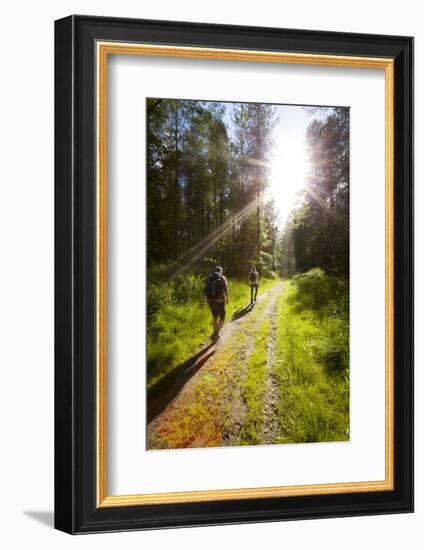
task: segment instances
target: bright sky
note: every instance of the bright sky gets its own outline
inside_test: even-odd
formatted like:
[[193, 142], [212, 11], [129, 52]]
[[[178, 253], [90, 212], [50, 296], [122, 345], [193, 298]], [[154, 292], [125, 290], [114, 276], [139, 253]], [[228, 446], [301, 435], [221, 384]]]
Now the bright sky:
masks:
[[270, 193], [275, 202], [279, 217], [280, 226], [283, 228], [291, 211], [295, 205], [299, 191], [305, 187], [308, 168], [308, 160], [305, 137], [306, 131], [311, 119], [303, 107], [297, 106], [277, 106], [276, 109], [279, 120], [274, 131], [275, 148], [271, 163], [270, 184]]
[[[270, 156], [270, 178], [269, 193], [274, 199], [279, 216], [279, 226], [284, 227], [291, 211], [295, 205], [298, 193], [305, 185], [305, 179], [308, 169], [308, 161], [305, 142], [306, 131], [311, 119], [303, 106], [283, 105], [275, 105], [277, 122], [274, 129], [274, 149]], [[232, 112], [234, 103], [225, 103], [226, 111], [223, 121], [232, 132]]]

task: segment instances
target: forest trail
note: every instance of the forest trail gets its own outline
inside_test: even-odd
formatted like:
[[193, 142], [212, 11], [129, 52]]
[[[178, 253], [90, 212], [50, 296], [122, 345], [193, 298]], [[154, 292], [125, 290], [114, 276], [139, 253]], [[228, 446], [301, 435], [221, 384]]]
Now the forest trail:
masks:
[[279, 299], [284, 291], [284, 283], [280, 282], [259, 297], [256, 304], [246, 306], [235, 313], [232, 319], [227, 321], [221, 332], [219, 342], [204, 344], [197, 354], [175, 369], [151, 389], [148, 396], [148, 424], [147, 429], [148, 449], [208, 447], [243, 444], [243, 433], [248, 427], [248, 405], [244, 389], [253, 352], [257, 353], [260, 344], [258, 335], [262, 326], [266, 340], [263, 364], [263, 392], [259, 391], [256, 397], [260, 402], [263, 421], [257, 428], [258, 444], [270, 444], [277, 434], [278, 425], [276, 412], [279, 396], [272, 369], [276, 327], [277, 307]]

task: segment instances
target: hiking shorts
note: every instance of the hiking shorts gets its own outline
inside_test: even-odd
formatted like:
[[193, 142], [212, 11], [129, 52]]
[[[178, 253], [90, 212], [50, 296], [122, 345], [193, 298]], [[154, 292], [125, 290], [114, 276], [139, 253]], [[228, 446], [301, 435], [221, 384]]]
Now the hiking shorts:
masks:
[[209, 307], [211, 311], [212, 315], [214, 319], [218, 318], [219, 317], [223, 322], [225, 319], [226, 312], [225, 309], [225, 303], [223, 302], [212, 301], [208, 301]]

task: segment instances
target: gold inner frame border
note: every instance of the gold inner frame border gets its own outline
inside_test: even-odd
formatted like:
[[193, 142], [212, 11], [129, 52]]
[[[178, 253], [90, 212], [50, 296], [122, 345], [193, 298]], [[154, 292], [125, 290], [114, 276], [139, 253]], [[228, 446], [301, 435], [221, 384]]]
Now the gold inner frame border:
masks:
[[[97, 219], [96, 227], [97, 239], [96, 270], [97, 277], [96, 316], [97, 324], [96, 347], [96, 377], [97, 385], [96, 434], [97, 507], [139, 506], [153, 504], [165, 504], [298, 496], [386, 491], [394, 489], [394, 243], [394, 60], [390, 58], [381, 58], [346, 56], [195, 47], [157, 45], [136, 43], [110, 42], [96, 41], [97, 82], [96, 96], [97, 104], [97, 157], [96, 161]], [[108, 55], [128, 55], [256, 62], [359, 68], [383, 69], [385, 73], [385, 358], [385, 480], [321, 484], [210, 490], [179, 492], [121, 495], [109, 496], [107, 490], [107, 77]]]

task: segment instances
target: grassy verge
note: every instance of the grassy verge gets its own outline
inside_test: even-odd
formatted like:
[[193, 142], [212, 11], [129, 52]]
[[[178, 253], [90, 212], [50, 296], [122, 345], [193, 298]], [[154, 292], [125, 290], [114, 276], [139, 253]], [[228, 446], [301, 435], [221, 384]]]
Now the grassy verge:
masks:
[[275, 372], [281, 388], [282, 397], [279, 409], [280, 436], [278, 442], [285, 443], [340, 441], [349, 440], [349, 338], [347, 284], [328, 277], [321, 272], [311, 274], [287, 283], [287, 290], [281, 297], [278, 309]]
[[255, 445], [259, 443], [260, 431], [263, 421], [263, 401], [265, 392], [267, 375], [266, 367], [267, 361], [267, 346], [270, 329], [270, 322], [267, 318], [262, 324], [257, 334], [255, 344], [255, 348], [248, 361], [246, 378], [245, 378], [242, 391], [244, 400], [246, 405], [246, 414], [240, 436], [240, 445]]
[[[182, 296], [179, 288], [174, 282], [172, 289], [168, 284], [153, 285], [149, 297], [148, 310], [153, 302], [155, 306], [148, 316], [147, 339], [148, 388], [152, 386], [165, 375], [198, 351], [199, 347], [211, 334], [211, 318], [208, 306], [202, 301], [202, 292], [203, 284], [202, 280], [187, 276], [192, 287]], [[247, 283], [235, 280], [229, 280], [230, 294], [230, 302], [227, 308], [227, 323], [235, 313], [250, 302], [250, 290]], [[278, 279], [262, 279], [258, 295], [266, 291], [277, 283]]]

